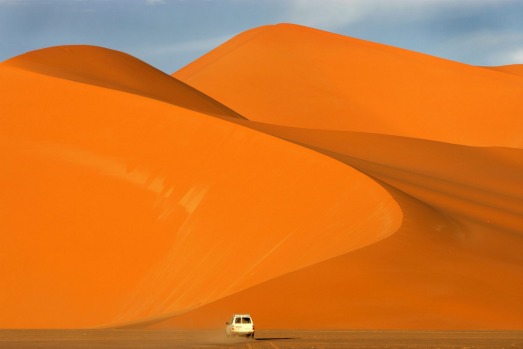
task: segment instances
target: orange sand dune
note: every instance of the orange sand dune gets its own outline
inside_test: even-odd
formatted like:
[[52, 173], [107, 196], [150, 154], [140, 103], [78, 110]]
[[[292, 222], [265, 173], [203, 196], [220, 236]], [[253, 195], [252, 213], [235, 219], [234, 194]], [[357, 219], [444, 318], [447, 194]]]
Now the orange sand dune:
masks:
[[144, 62], [124, 53], [100, 47], [80, 45], [70, 45], [42, 49], [29, 52], [6, 61], [2, 64], [46, 75], [118, 90], [156, 99], [189, 109], [217, 116], [242, 118], [240, 115], [208, 96], [178, 80], [169, 76]]
[[[135, 95], [55, 78], [2, 65], [0, 75], [3, 100], [0, 133], [0, 151], [3, 168], [1, 175], [0, 228], [2, 232], [0, 244], [1, 306], [0, 327], [27, 328], [112, 326], [149, 320], [188, 310], [281, 275], [373, 243], [394, 233], [401, 223], [402, 214], [392, 197], [373, 180], [325, 156], [246, 128], [182, 108]], [[311, 244], [317, 248], [304, 253]]]
[[[375, 244], [269, 281], [182, 315], [149, 325], [148, 328], [214, 328], [231, 313], [249, 311], [256, 321], [257, 328], [357, 329], [521, 329], [523, 325], [521, 294], [523, 290], [522, 272], [521, 239], [508, 234], [498, 236], [498, 232], [479, 226], [466, 226], [418, 201], [396, 191], [395, 197], [400, 203], [404, 216], [403, 224], [399, 232], [387, 239]], [[488, 233], [490, 241], [481, 236]]]
[[398, 202], [405, 217], [399, 231], [390, 238], [364, 248], [270, 281], [183, 315], [150, 325], [154, 328], [192, 328], [198, 325], [211, 327], [236, 309], [250, 310], [261, 328], [356, 329], [471, 329], [520, 329], [523, 325], [523, 255], [521, 251], [523, 244], [523, 152], [518, 149], [490, 148], [474, 148], [398, 137], [344, 132], [301, 130], [262, 125], [263, 130], [300, 143], [306, 140], [310, 146], [381, 180]]
[[278, 25], [253, 29], [237, 36], [170, 77], [123, 53], [95, 47], [73, 46], [34, 51], [0, 64], [0, 107], [0, 156], [4, 170], [0, 174], [0, 231], [0, 265], [0, 328], [115, 327], [189, 328], [220, 327], [233, 312], [251, 312], [258, 328], [345, 329], [523, 329], [523, 122], [522, 77], [502, 70], [476, 67], [294, 25]]
[[[156, 324], [151, 327], [193, 327], [204, 322], [210, 326], [237, 309], [253, 312], [262, 327], [321, 328], [429, 328], [452, 329], [523, 328], [523, 322], [523, 235], [523, 154], [520, 148], [523, 110], [519, 77], [507, 77], [478, 68], [296, 26], [282, 25], [255, 29], [239, 36], [173, 75], [229, 104], [248, 118], [266, 123], [242, 123], [333, 157], [382, 182], [398, 201], [404, 215], [402, 227], [392, 237], [357, 251], [281, 277], [188, 313]], [[435, 106], [422, 91], [414, 93], [414, 86], [423, 88], [436, 99], [447, 100], [459, 97], [463, 102]], [[380, 89], [387, 85], [391, 90], [376, 97], [375, 91], [360, 97], [362, 83]], [[232, 98], [248, 82], [257, 92], [240, 99]], [[268, 123], [338, 129], [334, 131], [276, 126]], [[494, 90], [499, 87], [507, 91], [505, 103], [495, 105], [504, 97]], [[333, 80], [345, 90], [321, 90], [333, 87]], [[409, 114], [415, 108], [425, 108], [417, 115]], [[277, 96], [278, 103], [262, 103]], [[376, 109], [373, 114], [366, 113], [363, 107]], [[408, 81], [401, 80], [399, 75], [410, 76]], [[349, 74], [359, 78], [342, 80]], [[220, 80], [221, 73], [229, 76], [227, 80]], [[311, 40], [311, 36], [322, 38], [321, 42]], [[249, 64], [235, 65], [241, 59]]]
[[523, 234], [523, 149], [518, 149], [495, 147], [472, 147], [401, 137], [359, 133], [344, 131], [332, 131], [297, 129], [261, 124], [252, 127], [293, 142], [304, 145], [341, 161], [372, 177], [376, 178], [441, 211], [478, 222], [487, 223], [500, 229], [520, 234]]
[[237, 36], [174, 74], [179, 79], [217, 99], [251, 120], [273, 124], [297, 127], [368, 132], [434, 140], [465, 145], [523, 147], [523, 125], [519, 111], [523, 110], [523, 81], [518, 77], [383, 45], [346, 37], [295, 25], [284, 24], [257, 28]]

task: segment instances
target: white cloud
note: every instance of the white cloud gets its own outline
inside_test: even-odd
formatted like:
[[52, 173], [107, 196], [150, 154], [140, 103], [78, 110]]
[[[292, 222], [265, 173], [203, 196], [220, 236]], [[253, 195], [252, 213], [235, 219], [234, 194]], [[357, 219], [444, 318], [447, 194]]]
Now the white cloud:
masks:
[[426, 16], [431, 16], [434, 10], [459, 6], [465, 6], [475, 7], [488, 4], [497, 4], [517, 1], [515, 0], [464, 0], [460, 1], [452, 0], [320, 0], [290, 0], [285, 3], [287, 5], [285, 17], [289, 22], [329, 30], [335, 30], [351, 24], [363, 21], [370, 15], [387, 17], [416, 18], [420, 19]]
[[[514, 64], [523, 64], [523, 48], [520, 48], [508, 53], [508, 62], [512, 62], [513, 65]], [[507, 64], [511, 64], [512, 63], [507, 63]]]
[[317, 0], [292, 0], [288, 2], [287, 13], [290, 22], [328, 30], [335, 30], [351, 24], [363, 21], [370, 15], [381, 16], [379, 15], [392, 16], [396, 16], [400, 13], [403, 18], [414, 16], [418, 16], [424, 12], [429, 13], [432, 6], [444, 6], [452, 3], [452, 0], [325, 0], [321, 1]]
[[489, 61], [489, 65], [496, 66], [516, 64], [523, 64], [523, 47], [519, 47], [521, 48], [509, 49], [504, 51], [497, 54], [493, 55]]

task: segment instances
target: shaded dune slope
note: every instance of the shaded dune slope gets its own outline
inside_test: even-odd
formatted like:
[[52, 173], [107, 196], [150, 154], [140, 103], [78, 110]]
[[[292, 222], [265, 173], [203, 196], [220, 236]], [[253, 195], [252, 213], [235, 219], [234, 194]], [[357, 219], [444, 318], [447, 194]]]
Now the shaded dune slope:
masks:
[[162, 72], [142, 61], [125, 53], [100, 47], [83, 45], [69, 45], [48, 48], [32, 51], [5, 61], [3, 64], [46, 75], [118, 90], [159, 100], [193, 110], [217, 116], [227, 117], [242, 118], [239, 114], [206, 95], [182, 82]]
[[262, 124], [258, 124], [254, 128], [318, 151], [349, 165], [374, 178], [378, 179], [439, 210], [453, 215], [462, 216], [477, 222], [486, 222], [500, 229], [521, 234], [523, 225], [523, 149], [496, 147], [473, 147], [401, 137], [340, 131], [332, 131], [297, 129]]
[[154, 328], [219, 328], [232, 312], [251, 312], [259, 328], [360, 329], [523, 329], [523, 224], [522, 81], [517, 67], [484, 69], [294, 25], [275, 25], [246, 31], [170, 77], [125, 54], [100, 48], [73, 46], [32, 52], [0, 64], [0, 93], [4, 97], [0, 129], [0, 153], [5, 169], [0, 175], [0, 230], [14, 232], [0, 236], [0, 273], [2, 277], [0, 327], [28, 328], [132, 326]]

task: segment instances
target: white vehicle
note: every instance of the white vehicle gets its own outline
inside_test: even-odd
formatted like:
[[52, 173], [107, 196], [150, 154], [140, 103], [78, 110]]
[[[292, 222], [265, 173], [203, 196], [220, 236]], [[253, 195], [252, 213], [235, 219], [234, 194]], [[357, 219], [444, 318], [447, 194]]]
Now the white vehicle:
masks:
[[244, 336], [254, 338], [255, 331], [254, 322], [249, 314], [234, 314], [229, 322], [226, 322], [226, 332], [227, 336]]

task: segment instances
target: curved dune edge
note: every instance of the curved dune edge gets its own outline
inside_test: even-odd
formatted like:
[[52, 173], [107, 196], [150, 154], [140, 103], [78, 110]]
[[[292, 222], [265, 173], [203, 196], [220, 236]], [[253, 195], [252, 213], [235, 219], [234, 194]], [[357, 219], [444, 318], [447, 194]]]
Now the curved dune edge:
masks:
[[402, 214], [394, 199], [376, 182], [355, 170], [325, 156], [235, 124], [143, 97], [47, 76], [0, 65], [0, 80], [10, 82], [0, 86], [5, 113], [1, 119], [0, 148], [4, 169], [0, 175], [2, 231], [0, 246], [2, 285], [0, 296], [3, 301], [0, 328], [67, 328], [113, 326], [150, 320], [189, 310], [290, 272], [371, 244], [393, 234], [401, 224]]
[[393, 47], [347, 37], [297, 25], [280, 24], [261, 27], [242, 33], [183, 68], [172, 75], [229, 106], [252, 121], [284, 126], [317, 129], [352, 131], [400, 136], [473, 146], [499, 146], [515, 148], [523, 148], [523, 128], [520, 117], [523, 113], [523, 81], [518, 76], [472, 66]]
[[32, 51], [15, 57], [1, 63], [3, 65], [20, 68], [25, 70], [50, 76], [113, 89], [152, 98], [188, 109], [216, 116], [243, 119], [241, 115], [192, 87], [160, 71], [146, 63], [132, 56], [125, 53], [101, 47], [85, 45], [64, 45]]
[[486, 225], [476, 225], [453, 219], [408, 196], [389, 188], [400, 205], [404, 214], [403, 224], [399, 231], [389, 238], [372, 245], [269, 281], [184, 314], [154, 323], [144, 324], [140, 327], [156, 329], [172, 328], [186, 329], [219, 327], [231, 313], [247, 311], [252, 315], [259, 329], [287, 329], [292, 328], [337, 330], [415, 329], [422, 330], [519, 330], [523, 328], [521, 292], [523, 288], [522, 273], [521, 238], [491, 229]]
[[301, 129], [262, 124], [250, 123], [253, 128], [309, 148], [332, 157], [417, 199], [443, 212], [477, 222], [485, 222], [501, 230], [521, 234], [523, 230], [523, 154], [523, 149], [517, 149], [497, 147], [472, 147], [401, 137], [343, 131], [329, 131]]
[[141, 326], [149, 328], [213, 328], [225, 320], [229, 313], [247, 311], [254, 316], [259, 328], [351, 329], [522, 329], [523, 301], [520, 296], [523, 286], [523, 258], [520, 252], [523, 245], [523, 177], [523, 152], [518, 149], [469, 147], [401, 137], [334, 131], [296, 129], [270, 125], [251, 124], [254, 128], [306, 146], [333, 157], [380, 181], [395, 198], [404, 213], [404, 220], [398, 232], [389, 238], [361, 249], [272, 280], [190, 312]]

